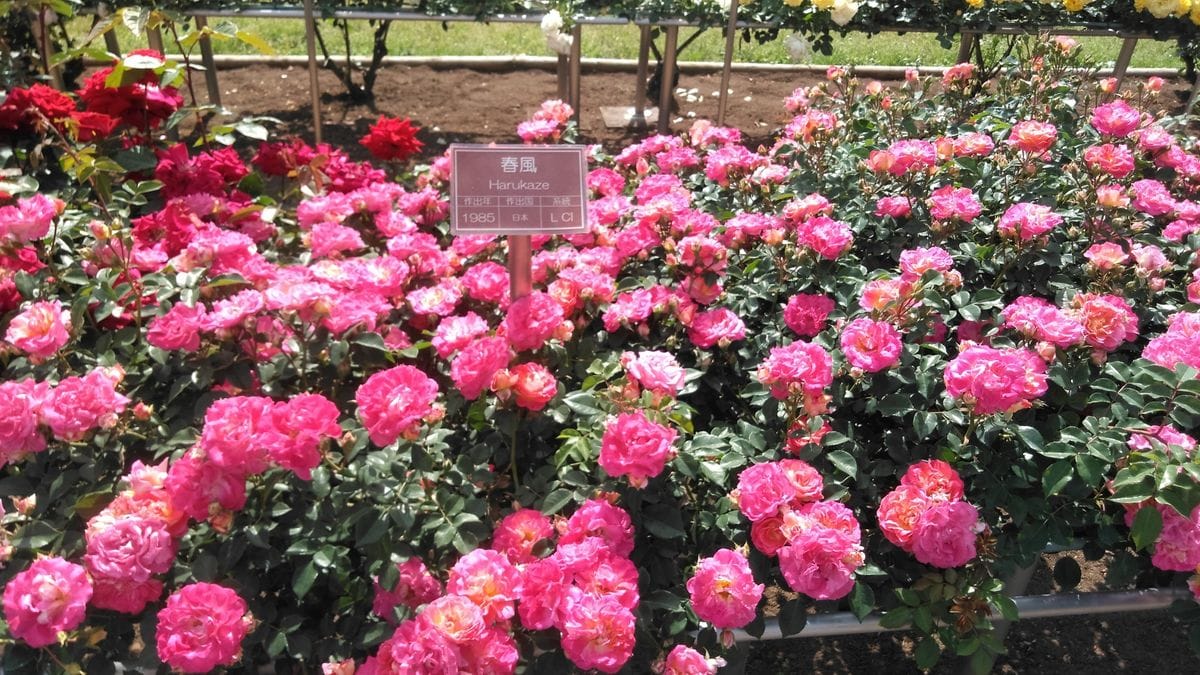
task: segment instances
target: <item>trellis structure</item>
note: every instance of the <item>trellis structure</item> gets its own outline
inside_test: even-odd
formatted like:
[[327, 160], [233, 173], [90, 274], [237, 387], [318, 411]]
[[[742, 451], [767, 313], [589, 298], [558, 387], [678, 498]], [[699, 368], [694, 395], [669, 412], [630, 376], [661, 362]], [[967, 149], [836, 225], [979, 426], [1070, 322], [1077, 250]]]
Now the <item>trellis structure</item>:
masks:
[[[310, 96], [315, 138], [320, 141], [322, 128], [315, 23], [317, 19], [460, 22], [479, 21], [478, 17], [459, 14], [428, 14], [415, 11], [345, 8], [324, 11], [319, 17], [314, 0], [303, 0], [303, 6], [205, 7], [188, 8], [186, 12], [202, 29], [210, 18], [250, 18], [302, 20], [305, 26]], [[659, 94], [657, 132], [668, 133], [671, 121], [667, 113], [673, 92], [670, 86], [678, 70], [679, 28], [706, 28], [699, 21], [680, 19], [643, 18], [632, 21], [641, 31], [631, 124], [645, 126], [645, 103], [652, 29], [658, 28], [664, 32], [664, 47], [662, 51], [662, 86]], [[958, 60], [964, 62], [977, 47], [981, 36], [1044, 33], [1068, 36], [1110, 37], [1122, 40], [1122, 46], [1111, 73], [1120, 82], [1125, 77], [1138, 40], [1162, 38], [1146, 31], [1104, 26], [1031, 26], [1001, 25], [985, 29], [963, 27]], [[586, 16], [574, 18], [572, 49], [570, 55], [560, 55], [558, 60], [559, 96], [573, 106], [578, 120], [581, 103], [581, 34], [584, 26], [629, 24], [625, 18], [612, 16]], [[717, 124], [724, 124], [728, 106], [728, 92], [737, 32], [741, 30], [776, 30], [777, 25], [739, 20], [739, 0], [731, 0], [725, 30], [724, 55], [718, 104]], [[220, 105], [220, 93], [214, 56], [210, 40], [204, 36], [199, 43], [208, 97], [211, 103]], [[501, 14], [487, 17], [487, 21], [533, 24], [541, 23], [544, 14]], [[904, 25], [879, 27], [880, 32], [934, 32], [933, 28]], [[149, 42], [152, 48], [163, 50], [161, 31], [149, 30]], [[1200, 94], [1200, 78], [1196, 78], [1186, 108], [1190, 111]], [[106, 34], [108, 49], [120, 53], [115, 36], [111, 31]]]

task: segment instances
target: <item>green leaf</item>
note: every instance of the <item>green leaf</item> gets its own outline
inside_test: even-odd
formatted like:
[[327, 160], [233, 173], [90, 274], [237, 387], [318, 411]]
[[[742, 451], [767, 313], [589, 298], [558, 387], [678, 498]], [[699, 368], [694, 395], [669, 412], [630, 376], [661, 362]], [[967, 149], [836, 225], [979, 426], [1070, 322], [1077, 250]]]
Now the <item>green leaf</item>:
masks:
[[1051, 496], [1059, 493], [1070, 481], [1073, 477], [1074, 473], [1074, 469], [1071, 463], [1065, 460], [1061, 460], [1049, 466], [1044, 472], [1042, 482], [1043, 491], [1046, 496]]
[[255, 140], [266, 141], [269, 137], [269, 133], [266, 127], [259, 124], [244, 122], [240, 122], [235, 125], [235, 130], [242, 135]]
[[238, 30], [235, 35], [238, 40], [254, 48], [264, 55], [272, 55], [276, 52], [264, 39], [252, 33], [242, 30]]
[[873, 610], [875, 602], [874, 592], [871, 586], [861, 581], [856, 582], [849, 598], [850, 607], [852, 612], [861, 623], [868, 614]]
[[912, 612], [911, 608], [902, 606], [890, 610], [883, 615], [880, 620], [880, 626], [884, 628], [893, 629], [901, 628], [909, 625], [912, 618]]
[[1024, 445], [1035, 452], [1040, 452], [1044, 445], [1044, 440], [1042, 435], [1037, 429], [1027, 426], [1017, 426], [1016, 433]]
[[685, 536], [684, 525], [680, 510], [666, 505], [655, 505], [646, 509], [643, 522], [647, 530], [656, 537], [664, 539], [677, 539]]
[[544, 499], [540, 510], [547, 515], [553, 515], [559, 511], [572, 501], [573, 497], [570, 491], [563, 489], [557, 489], [552, 492]]
[[925, 411], [921, 411], [914, 414], [913, 427], [919, 441], [926, 438], [937, 428], [937, 418], [936, 414]]
[[921, 640], [916, 649], [914, 656], [917, 667], [923, 670], [929, 670], [936, 664], [940, 657], [941, 653], [941, 648], [932, 636], [927, 636]]
[[1162, 514], [1154, 507], [1145, 507], [1140, 509], [1134, 519], [1131, 529], [1131, 538], [1137, 550], [1144, 550], [1155, 543], [1163, 527]]
[[1009, 621], [1016, 621], [1019, 617], [1019, 613], [1018, 608], [1014, 600], [1008, 596], [1003, 594], [999, 594], [994, 597], [994, 602], [1002, 617]]
[[801, 632], [807, 623], [807, 613], [805, 603], [798, 599], [786, 601], [780, 608], [778, 619], [782, 636], [787, 637]]
[[857, 473], [857, 464], [853, 456], [843, 450], [835, 450], [828, 454], [829, 461], [840, 471], [844, 474], [850, 477], [854, 477]]
[[302, 599], [311, 589], [317, 577], [317, 570], [314, 561], [310, 560], [305, 564], [297, 569], [293, 577], [292, 588], [298, 599]]

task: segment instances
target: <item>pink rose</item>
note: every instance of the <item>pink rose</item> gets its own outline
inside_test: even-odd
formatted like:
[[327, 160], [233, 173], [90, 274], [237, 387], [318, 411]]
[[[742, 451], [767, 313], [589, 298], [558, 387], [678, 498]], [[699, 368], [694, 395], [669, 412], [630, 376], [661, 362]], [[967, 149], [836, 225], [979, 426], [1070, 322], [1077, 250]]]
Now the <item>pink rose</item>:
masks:
[[70, 311], [64, 310], [59, 300], [34, 302], [11, 320], [5, 335], [5, 340], [21, 351], [29, 355], [33, 363], [40, 363], [52, 357], [70, 338]]
[[800, 293], [790, 297], [783, 311], [784, 322], [791, 330], [801, 337], [814, 337], [822, 331], [829, 314], [835, 308], [835, 301], [831, 297], [820, 294], [810, 294]]
[[82, 623], [88, 602], [93, 593], [92, 584], [84, 567], [57, 557], [44, 557], [35, 561], [27, 568], [10, 579], [4, 588], [3, 599], [4, 612], [10, 634], [35, 648], [56, 644], [58, 632], [73, 630]]
[[446, 588], [447, 593], [466, 597], [482, 610], [485, 620], [489, 623], [511, 619], [515, 610], [514, 604], [519, 594], [520, 574], [503, 553], [486, 549], [477, 549], [461, 557], [450, 571]]
[[186, 585], [171, 594], [158, 614], [156, 641], [158, 656], [171, 667], [184, 672], [195, 673], [207, 672], [219, 666], [234, 665], [241, 658], [241, 642], [254, 626], [254, 621], [241, 597], [233, 590], [217, 584], [199, 582]]
[[595, 669], [605, 673], [617, 673], [631, 657], [635, 643], [635, 618], [633, 613], [611, 596], [600, 596], [577, 592], [568, 595], [562, 610], [562, 648], [567, 657], [578, 667], [583, 670]]
[[116, 392], [115, 387], [123, 375], [107, 369], [96, 369], [81, 378], [74, 376], [63, 379], [47, 395], [41, 413], [42, 419], [57, 439], [70, 442], [82, 440], [87, 433], [98, 428], [107, 429], [116, 425], [118, 418], [129, 402], [128, 398]]
[[741, 471], [738, 477], [738, 485], [731, 495], [743, 515], [751, 521], [756, 522], [777, 514], [780, 508], [790, 503], [797, 497], [798, 489], [791, 476], [782, 464], [777, 462], [767, 462], [752, 465]]
[[549, 294], [536, 291], [515, 301], [510, 305], [503, 324], [506, 337], [516, 351], [532, 351], [540, 348], [552, 335], [565, 318], [562, 308]]
[[1138, 320], [1125, 299], [1119, 296], [1084, 293], [1077, 295], [1072, 303], [1073, 313], [1083, 327], [1086, 343], [1096, 349], [1108, 352], [1117, 348], [1125, 342], [1135, 339], [1138, 335]]
[[435, 419], [437, 412], [434, 405], [439, 391], [437, 383], [413, 366], [401, 365], [371, 375], [356, 391], [356, 400], [361, 418], [370, 435], [372, 442], [381, 447], [389, 445], [401, 437], [409, 438], [417, 433], [422, 421]]
[[39, 428], [39, 411], [47, 394], [47, 387], [30, 379], [17, 381], [0, 382], [0, 409], [6, 412], [0, 418], [0, 466], [27, 453], [44, 450], [47, 443]]
[[1054, 143], [1057, 137], [1057, 128], [1051, 123], [1045, 123], [1034, 120], [1026, 120], [1013, 125], [1006, 143], [1021, 151], [1032, 155], [1039, 156], [1046, 152]]
[[504, 517], [494, 530], [491, 548], [504, 553], [514, 565], [535, 562], [538, 558], [533, 549], [542, 541], [554, 538], [555, 532], [550, 519], [535, 509], [522, 508]]
[[1123, 138], [1130, 135], [1141, 125], [1142, 115], [1121, 98], [1108, 103], [1098, 106], [1093, 110], [1090, 121], [1093, 127], [1103, 135], [1119, 138]]
[[889, 323], [862, 317], [851, 322], [844, 327], [840, 342], [841, 348], [851, 366], [867, 372], [878, 372], [898, 364], [903, 348], [899, 332]]
[[830, 260], [836, 259], [853, 245], [853, 233], [847, 224], [824, 216], [818, 216], [801, 223], [797, 228], [797, 239], [799, 243], [811, 249], [823, 258]]
[[630, 379], [646, 389], [664, 396], [676, 396], [685, 382], [685, 373], [673, 355], [666, 352], [654, 351], [645, 351], [640, 353], [624, 352], [621, 356], [621, 363]]
[[970, 406], [976, 415], [985, 415], [998, 412], [1008, 412], [1028, 407], [1047, 390], [1046, 363], [1031, 351], [1022, 349], [997, 349], [981, 345], [969, 344], [947, 365], [944, 376], [947, 392]]
[[175, 542], [163, 522], [133, 514], [114, 517], [102, 512], [88, 523], [86, 534], [87, 552], [84, 558], [86, 566], [93, 576], [144, 582], [157, 575], [166, 573], [174, 562], [176, 550]]
[[791, 589], [818, 600], [837, 599], [846, 596], [854, 586], [854, 571], [863, 564], [864, 556], [861, 547], [849, 533], [821, 526], [806, 530], [779, 551], [780, 570]]
[[270, 422], [274, 429], [272, 441], [267, 448], [271, 460], [280, 466], [293, 472], [302, 480], [310, 480], [312, 472], [320, 463], [322, 445], [326, 440], [338, 438], [342, 432], [338, 419], [340, 414], [336, 406], [321, 394], [298, 394], [285, 402], [275, 403], [270, 412]]
[[180, 350], [191, 352], [199, 350], [201, 333], [210, 324], [203, 305], [190, 306], [180, 302], [174, 305], [165, 314], [155, 317], [149, 324], [146, 335], [147, 343], [164, 350]]
[[922, 514], [931, 506], [926, 494], [917, 487], [902, 485], [887, 494], [881, 501], [877, 514], [880, 530], [891, 543], [906, 551], [911, 553], [912, 547], [911, 542], [913, 534]]
[[917, 462], [909, 466], [901, 480], [901, 486], [911, 487], [919, 491], [929, 502], [940, 502], [959, 501], [963, 499], [964, 491], [964, 485], [961, 478], [951, 465], [942, 460], [931, 459]]
[[1062, 218], [1046, 206], [1024, 202], [1010, 206], [1001, 217], [997, 224], [997, 231], [1004, 236], [1026, 241], [1039, 237], [1062, 223]]
[[961, 501], [935, 503], [921, 515], [912, 534], [911, 542], [913, 555], [921, 562], [941, 568], [960, 567], [976, 556], [976, 537], [980, 528], [978, 511], [971, 504]]
[[474, 400], [490, 387], [494, 376], [507, 365], [511, 357], [510, 342], [503, 337], [492, 336], [477, 339], [468, 344], [454, 359], [451, 364], [451, 377], [463, 397], [468, 400]]
[[743, 555], [731, 549], [720, 549], [710, 557], [700, 560], [692, 576], [686, 584], [693, 609], [700, 620], [710, 623], [717, 629], [737, 629], [753, 621], [765, 588], [764, 584], [755, 584], [749, 563]]
[[589, 538], [599, 538], [615, 555], [626, 557], [633, 551], [634, 545], [632, 521], [628, 513], [619, 507], [601, 499], [590, 499], [580, 506], [560, 529], [560, 551], [562, 545], [582, 542]]
[[666, 463], [675, 453], [672, 445], [677, 435], [674, 429], [652, 422], [640, 411], [620, 414], [606, 426], [599, 455], [599, 464], [611, 477], [628, 476], [631, 485], [638, 488], [645, 487], [649, 478], [654, 477], [661, 473]]
[[698, 347], [702, 349], [707, 349], [715, 346], [726, 347], [732, 342], [742, 340], [745, 336], [745, 325], [739, 317], [729, 309], [722, 307], [696, 313], [691, 324], [688, 328], [689, 339]]

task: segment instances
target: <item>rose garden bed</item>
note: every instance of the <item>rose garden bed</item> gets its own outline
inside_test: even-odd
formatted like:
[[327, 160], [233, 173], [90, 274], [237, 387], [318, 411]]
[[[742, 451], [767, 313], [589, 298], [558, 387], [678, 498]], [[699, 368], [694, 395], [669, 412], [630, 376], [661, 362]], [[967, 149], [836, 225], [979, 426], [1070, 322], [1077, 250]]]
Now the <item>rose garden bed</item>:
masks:
[[[992, 625], [1015, 612], [999, 581], [1050, 546], [1081, 542], [1086, 560], [1106, 560], [1109, 588], [1183, 584], [1200, 562], [1200, 516], [1193, 432], [1200, 415], [1196, 255], [1200, 158], [1156, 79], [1120, 91], [1080, 70], [1069, 41], [1028, 44], [997, 78], [983, 82], [969, 65], [884, 86], [833, 68], [823, 81], [791, 91], [779, 135], [696, 122], [685, 131], [591, 150], [589, 234], [535, 238], [534, 292], [511, 298], [503, 239], [448, 235], [448, 158], [416, 166], [417, 132], [407, 121], [380, 118], [362, 141], [378, 162], [356, 161], [339, 148], [265, 136], [264, 125], [197, 118], [185, 105], [183, 73], [153, 53], [137, 53], [89, 77], [76, 98], [40, 87], [10, 92], [0, 110], [13, 150], [0, 218], [1, 423], [6, 669], [105, 671], [118, 663], [202, 673], [218, 667], [374, 672], [643, 672], [698, 673], [745, 662], [729, 630], [761, 631], [767, 606], [788, 635], [817, 602], [915, 629], [909, 648], [916, 667], [932, 668], [943, 650], [983, 665], [1002, 649]], [[548, 100], [517, 131], [528, 142], [562, 142], [575, 133], [564, 105]], [[1064, 562], [1054, 576], [1067, 585], [1077, 571]], [[1196, 603], [1180, 602], [1180, 617], [1195, 621]], [[186, 143], [173, 143], [164, 132], [181, 124]]]

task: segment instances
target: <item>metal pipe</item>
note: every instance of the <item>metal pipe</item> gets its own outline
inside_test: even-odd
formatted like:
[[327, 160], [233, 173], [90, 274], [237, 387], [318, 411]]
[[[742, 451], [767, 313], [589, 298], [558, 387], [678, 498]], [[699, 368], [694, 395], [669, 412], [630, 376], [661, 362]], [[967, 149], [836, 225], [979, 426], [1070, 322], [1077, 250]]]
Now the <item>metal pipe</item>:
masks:
[[573, 118], [577, 125], [581, 122], [581, 63], [582, 59], [581, 48], [582, 44], [581, 33], [582, 24], [576, 23], [572, 28], [572, 41], [570, 57], [570, 104], [573, 109]]
[[[553, 70], [557, 62], [556, 57], [519, 55], [503, 56], [398, 56], [390, 55], [383, 58], [383, 63], [390, 65], [425, 66], [436, 68], [468, 68], [486, 70], [494, 70], [517, 67]], [[252, 65], [283, 65], [304, 66], [308, 63], [305, 55], [215, 54], [214, 59], [218, 67], [238, 67]], [[823, 75], [829, 66], [806, 64], [770, 64], [735, 62], [732, 67], [733, 72], [765, 73], [769, 72], [814, 73]], [[605, 72], [636, 72], [637, 60], [584, 57], [581, 65], [590, 71]], [[907, 66], [854, 66], [856, 75], [881, 79], [903, 79]], [[723, 66], [722, 62], [706, 61], [685, 61], [675, 64], [678, 72], [690, 74], [720, 72]], [[1177, 68], [1145, 68], [1131, 67], [1127, 69], [1127, 76], [1175, 78], [1180, 76]], [[941, 75], [949, 67], [941, 66], [921, 66], [920, 72], [927, 75]], [[108, 60], [98, 60], [84, 57], [84, 64], [92, 66], [111, 65]], [[183, 56], [176, 54], [167, 54], [169, 60], [181, 61]], [[1109, 69], [1096, 71], [1099, 75], [1112, 75], [1113, 71]]]
[[[1020, 619], [1036, 619], [1068, 617], [1093, 614], [1165, 610], [1177, 599], [1190, 597], [1190, 592], [1184, 588], [1169, 588], [1114, 592], [1073, 593], [1014, 597]], [[879, 625], [881, 615], [872, 613], [861, 622], [849, 612], [810, 615], [803, 631], [793, 637], [828, 637], [889, 632], [899, 630], [908, 630], [908, 626], [897, 628], [885, 628]], [[732, 631], [737, 642], [783, 639], [778, 620], [768, 620], [762, 638], [756, 638], [741, 630]]]
[[726, 33], [725, 49], [721, 80], [721, 84], [717, 122], [717, 126], [724, 126], [728, 103], [733, 54], [737, 29], [738, 0], [730, 0], [729, 18]]
[[209, 103], [221, 107], [220, 90], [211, 39], [204, 31], [207, 27], [207, 19], [202, 16], [195, 16], [196, 29], [202, 31], [202, 36], [199, 40], [202, 64], [205, 70], [205, 80]]
[[650, 26], [644, 25], [639, 27], [640, 37], [637, 65], [637, 79], [633, 106], [634, 110], [631, 120], [631, 125], [636, 128], [642, 128], [646, 127], [645, 105], [648, 71], [648, 64], [650, 49]]
[[1121, 48], [1114, 66], [1114, 76], [1117, 80], [1118, 91], [1125, 77], [1130, 62], [1138, 41], [1136, 37], [1128, 37], [1123, 40]]
[[675, 75], [676, 57], [678, 33], [678, 26], [668, 25], [666, 29], [666, 35], [663, 53], [662, 74], [660, 81], [660, 89], [658, 119], [657, 129], [659, 134], [667, 134], [670, 128], [671, 118], [671, 103], [673, 95], [673, 82]]
[[315, 19], [314, 0], [304, 0], [304, 15], [310, 91], [310, 103], [312, 110], [315, 143], [320, 144], [322, 140], [322, 122], [320, 104], [320, 95], [319, 78], [316, 54]]

